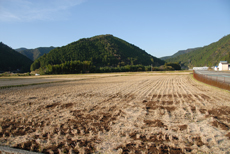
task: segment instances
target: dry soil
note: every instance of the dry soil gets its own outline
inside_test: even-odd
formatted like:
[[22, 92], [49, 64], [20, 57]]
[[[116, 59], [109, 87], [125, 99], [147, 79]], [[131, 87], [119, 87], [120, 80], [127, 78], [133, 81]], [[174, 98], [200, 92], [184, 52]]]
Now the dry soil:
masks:
[[120, 76], [103, 76], [81, 80], [29, 86], [4, 89], [0, 89], [0, 145], [5, 145], [37, 152], [50, 153], [139, 153], [197, 153], [201, 152], [206, 153], [221, 153], [230, 152], [230, 93], [226, 91], [203, 84], [194, 80], [191, 75], [165, 74], [146, 74], [124, 74]]

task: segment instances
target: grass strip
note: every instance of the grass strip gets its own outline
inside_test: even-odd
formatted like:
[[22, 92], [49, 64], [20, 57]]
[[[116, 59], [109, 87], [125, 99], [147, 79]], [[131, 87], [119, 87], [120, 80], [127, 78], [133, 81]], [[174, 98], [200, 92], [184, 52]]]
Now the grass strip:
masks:
[[[1, 86], [0, 89], [3, 89], [15, 87], [23, 87], [27, 86], [36, 85], [48, 84], [62, 82], [70, 81], [70, 80], [65, 80], [67, 81], [62, 80], [60, 81], [47, 82], [37, 83], [25, 84], [17, 85], [13, 85], [5, 86]], [[72, 80], [71, 81], [75, 81], [76, 80]]]
[[29, 86], [38, 85], [47, 84], [56, 83], [67, 82], [76, 81], [87, 80], [99, 78], [113, 77], [122, 76], [120, 75], [116, 75], [112, 76], [105, 76], [99, 77], [101, 76], [90, 78], [80, 79], [70, 80], [66, 80], [56, 81], [48, 82], [34, 83], [28, 84], [14, 85], [5, 86], [1, 86], [0, 89], [4, 89], [16, 87], [22, 87]]

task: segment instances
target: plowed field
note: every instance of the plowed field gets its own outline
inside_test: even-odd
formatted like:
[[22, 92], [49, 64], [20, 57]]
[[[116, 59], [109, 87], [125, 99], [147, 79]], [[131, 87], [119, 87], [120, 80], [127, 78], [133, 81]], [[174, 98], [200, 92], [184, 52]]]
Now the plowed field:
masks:
[[8, 145], [13, 147], [46, 153], [122, 153], [195, 153], [201, 152], [208, 153], [219, 153], [230, 152], [230, 93], [226, 91], [203, 84], [194, 80], [191, 75], [186, 75], [160, 74], [156, 75], [148, 73], [144, 74], [129, 74], [121, 76], [99, 78], [65, 82], [4, 89], [0, 89], [0, 145]]

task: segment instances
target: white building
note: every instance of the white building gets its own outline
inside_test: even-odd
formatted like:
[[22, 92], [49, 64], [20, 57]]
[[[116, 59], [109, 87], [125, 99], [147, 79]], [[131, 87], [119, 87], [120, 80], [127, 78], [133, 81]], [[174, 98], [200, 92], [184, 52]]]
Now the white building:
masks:
[[229, 65], [227, 61], [220, 61], [219, 66], [218, 64], [219, 71], [222, 71], [229, 70]]

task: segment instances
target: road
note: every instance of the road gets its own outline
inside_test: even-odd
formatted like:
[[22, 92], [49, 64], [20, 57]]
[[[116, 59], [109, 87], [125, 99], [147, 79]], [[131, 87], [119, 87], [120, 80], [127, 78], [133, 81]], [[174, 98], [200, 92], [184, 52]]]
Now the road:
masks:
[[203, 71], [196, 71], [196, 73], [204, 75], [208, 78], [211, 79], [222, 82], [229, 83], [230, 85], [230, 71], [205, 71], [201, 70]]

